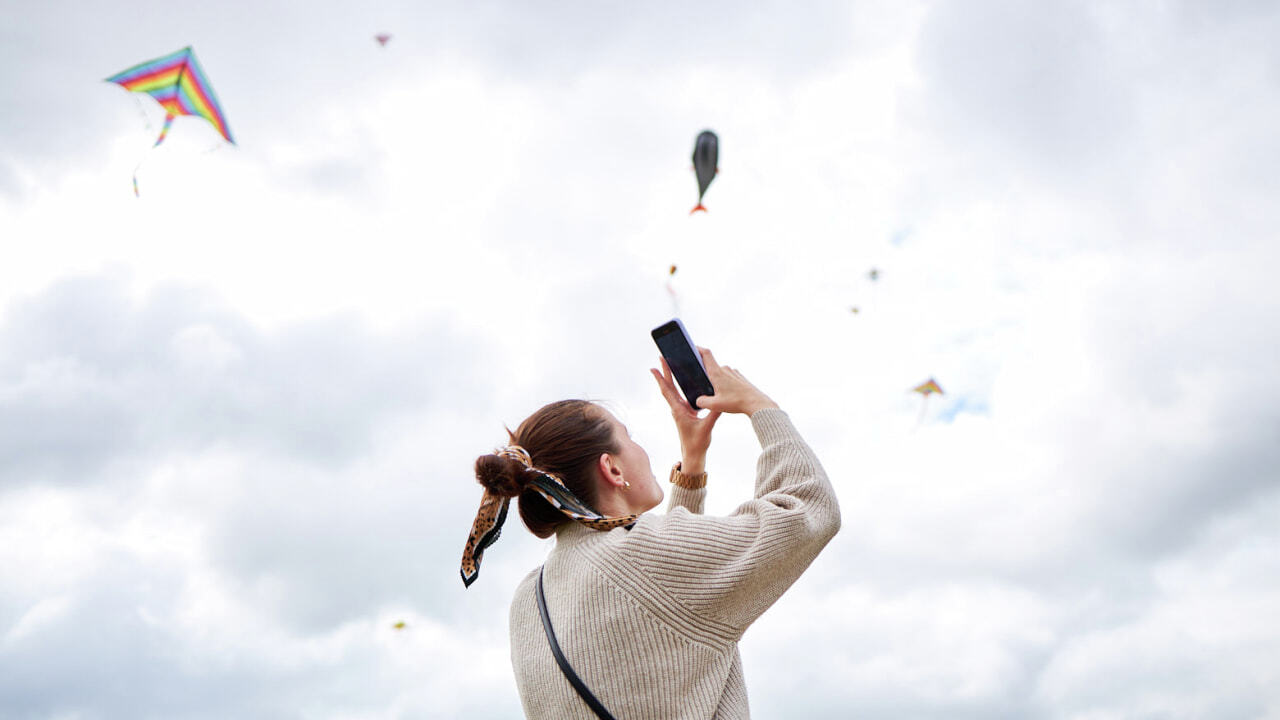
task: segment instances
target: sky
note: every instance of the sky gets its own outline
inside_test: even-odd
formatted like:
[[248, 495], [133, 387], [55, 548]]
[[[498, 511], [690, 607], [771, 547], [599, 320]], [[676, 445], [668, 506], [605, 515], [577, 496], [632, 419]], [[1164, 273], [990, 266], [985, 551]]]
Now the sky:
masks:
[[[647, 450], [659, 478], [679, 455], [674, 426], [648, 371], [658, 361], [648, 331], [675, 315], [723, 362], [740, 369], [784, 408], [826, 467], [842, 504], [843, 528], [799, 582], [747, 632], [740, 645], [753, 713], [762, 718], [1280, 718], [1280, 300], [1273, 269], [1280, 263], [1280, 5], [1264, 2], [704, 2], [104, 3], [0, 0], [0, 673], [0, 718], [509, 718], [521, 715], [509, 659], [506, 612], [514, 587], [553, 547], [512, 522], [465, 591], [457, 567], [480, 494], [471, 465], [541, 404], [573, 396], [604, 402]], [[230, 146], [204, 120], [182, 116], [155, 149], [163, 111], [102, 78], [191, 44], [237, 140]], [[725, 416], [710, 447], [708, 512], [726, 514], [751, 496], [758, 445], [745, 417]], [[690, 153], [704, 128], [720, 135], [720, 171], [698, 216]], [[946, 393], [925, 400], [910, 389], [933, 376]]]

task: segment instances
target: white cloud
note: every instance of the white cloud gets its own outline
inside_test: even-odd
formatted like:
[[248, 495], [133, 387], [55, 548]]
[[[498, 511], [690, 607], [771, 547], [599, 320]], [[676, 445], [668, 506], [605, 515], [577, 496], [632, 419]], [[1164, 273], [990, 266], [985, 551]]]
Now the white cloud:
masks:
[[[746, 635], [743, 650], [755, 714], [819, 717], [1259, 717], [1277, 713], [1276, 507], [1276, 265], [1274, 11], [1265, 5], [1104, 7], [979, 5], [645, 8], [397, 7], [298, 14], [276, 6], [248, 25], [222, 10], [150, 5], [153, 20], [73, 53], [67, 39], [102, 17], [30, 10], [4, 30], [1, 116], [0, 244], [0, 579], [1, 705], [28, 716], [305, 717], [509, 717], [519, 712], [504, 639], [508, 592], [548, 549], [512, 521], [475, 587], [463, 590], [455, 564], [479, 494], [471, 463], [539, 404], [573, 395], [608, 400], [647, 448], [660, 476], [679, 450], [645, 369], [657, 354], [646, 332], [678, 310], [698, 339], [778, 398], [819, 453], [842, 496], [844, 529], [800, 583]], [[98, 78], [180, 37], [197, 45], [241, 144], [223, 148], [193, 119], [157, 148], [119, 88], [58, 85], [40, 105], [24, 100], [54, 76]], [[712, 448], [710, 512], [728, 512], [749, 493], [756, 448], [744, 419], [724, 418]], [[696, 218], [688, 155], [702, 127], [722, 135], [721, 172]], [[910, 387], [932, 375], [947, 391], [924, 411]], [[383, 52], [367, 36], [381, 29], [397, 36]], [[678, 306], [663, 289], [673, 262]], [[139, 199], [127, 180], [141, 155]]]

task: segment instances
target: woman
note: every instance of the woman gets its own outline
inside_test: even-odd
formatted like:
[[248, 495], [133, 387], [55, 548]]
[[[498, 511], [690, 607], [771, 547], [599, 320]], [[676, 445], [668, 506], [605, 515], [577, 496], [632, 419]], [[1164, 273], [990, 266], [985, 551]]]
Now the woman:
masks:
[[[475, 580], [482, 551], [497, 538], [510, 498], [517, 497], [523, 523], [538, 537], [556, 536], [556, 545], [542, 568], [533, 570], [518, 586], [509, 612], [512, 661], [524, 710], [528, 718], [607, 718], [588, 704], [587, 693], [616, 718], [747, 718], [750, 712], [737, 642], [744, 632], [799, 576], [840, 527], [840, 515], [834, 492], [818, 460], [777, 405], [735, 369], [720, 366], [709, 350], [699, 348], [715, 394], [697, 400], [708, 413], [701, 418], [677, 392], [668, 366], [651, 370], [676, 422], [683, 456], [671, 471], [672, 495], [666, 515], [648, 514], [664, 497], [645, 452], [615, 417], [597, 405], [575, 399], [543, 407], [519, 425], [508, 446], [476, 459], [476, 477], [487, 490], [464, 555], [462, 574], [467, 586]], [[715, 423], [722, 413], [748, 414], [761, 446], [754, 496], [725, 518], [702, 515], [707, 479], [703, 466]], [[536, 596], [542, 588], [548, 620], [562, 654], [588, 692], [579, 693], [556, 661]]]

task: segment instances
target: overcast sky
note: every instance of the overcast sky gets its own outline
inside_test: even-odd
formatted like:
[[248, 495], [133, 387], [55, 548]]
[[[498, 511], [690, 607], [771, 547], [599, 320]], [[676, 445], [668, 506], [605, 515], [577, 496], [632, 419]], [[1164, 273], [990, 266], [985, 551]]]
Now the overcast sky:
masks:
[[[507, 608], [514, 586], [551, 549], [513, 521], [487, 556], [480, 581], [464, 592], [457, 564], [480, 495], [471, 464], [540, 404], [572, 396], [606, 401], [647, 449], [660, 478], [679, 453], [669, 415], [646, 370], [657, 361], [648, 330], [679, 313], [696, 340], [745, 373], [785, 408], [828, 468], [843, 507], [843, 529], [797, 585], [747, 633], [741, 645], [753, 712], [760, 718], [1280, 718], [1280, 288], [1280, 6], [1266, 2], [668, 2], [214, 3], [0, 2], [0, 718], [510, 718], [520, 713], [507, 647]], [[157, 149], [162, 110], [102, 78], [192, 44], [238, 141], [231, 147], [203, 119], [182, 117]], [[721, 420], [709, 457], [709, 512], [727, 513], [750, 496], [757, 445], [745, 418]], [[720, 134], [720, 171], [697, 217], [692, 141], [706, 127]], [[924, 403], [910, 388], [932, 376], [946, 392]]]

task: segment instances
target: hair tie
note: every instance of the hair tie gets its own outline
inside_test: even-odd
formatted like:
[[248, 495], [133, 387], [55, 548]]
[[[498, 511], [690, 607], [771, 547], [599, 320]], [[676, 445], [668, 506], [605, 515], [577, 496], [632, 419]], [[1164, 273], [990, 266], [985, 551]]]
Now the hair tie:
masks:
[[[533, 467], [530, 454], [521, 446], [513, 444], [496, 449], [492, 454], [515, 460], [536, 474], [526, 489], [533, 490], [568, 517], [590, 528], [604, 531], [633, 524], [639, 516], [635, 514], [613, 517], [602, 516], [583, 502], [556, 476]], [[511, 498], [494, 494], [486, 488], [463, 553], [461, 565], [461, 575], [465, 586], [469, 587], [478, 577], [479, 566], [485, 549], [497, 541], [507, 516]]]
[[533, 469], [532, 460], [529, 452], [519, 445], [515, 444], [511, 444], [497, 449], [492, 454], [497, 456], [512, 459], [522, 464], [526, 470]]

